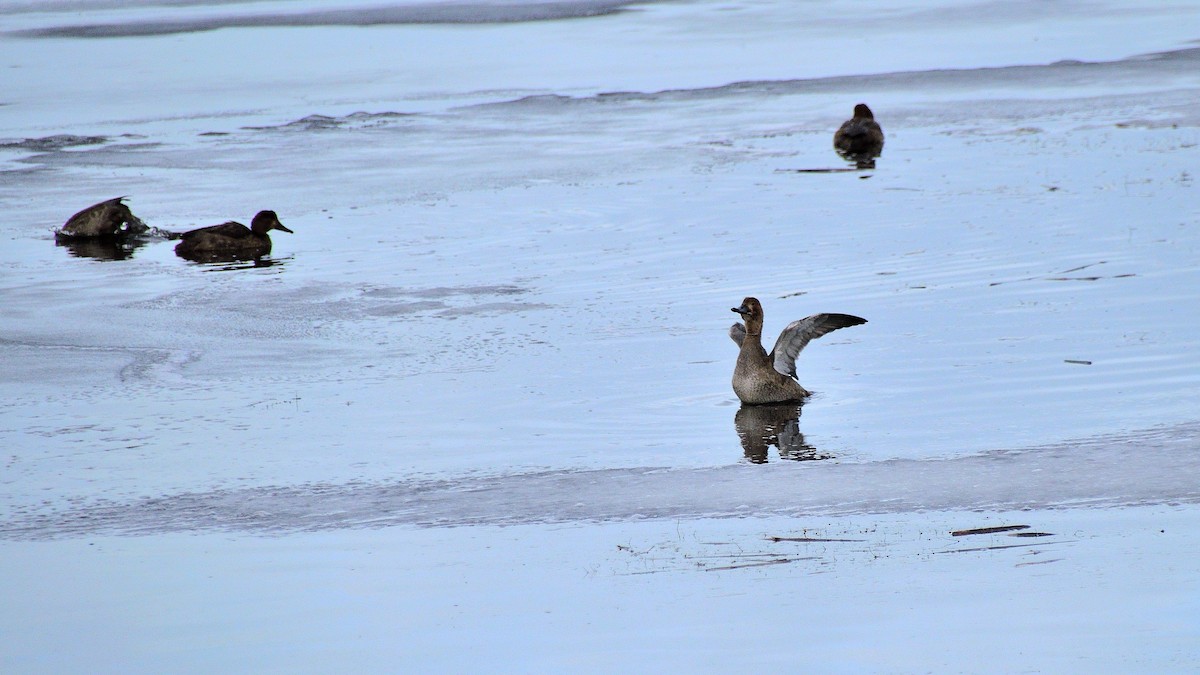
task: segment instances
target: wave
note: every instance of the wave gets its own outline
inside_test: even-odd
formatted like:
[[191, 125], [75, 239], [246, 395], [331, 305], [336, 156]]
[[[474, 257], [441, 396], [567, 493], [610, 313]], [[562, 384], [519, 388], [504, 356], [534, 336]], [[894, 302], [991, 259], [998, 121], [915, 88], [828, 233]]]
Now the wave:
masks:
[[1037, 87], [1065, 87], [1097, 83], [1114, 84], [1114, 78], [1142, 81], [1146, 76], [1179, 75], [1200, 84], [1200, 46], [1170, 51], [1145, 54], [1109, 61], [1062, 60], [1046, 64], [1037, 64], [955, 69], [937, 69], [780, 80], [758, 80], [740, 81], [712, 87], [664, 90], [652, 92], [623, 91], [605, 92], [590, 96], [574, 97], [555, 94], [536, 94], [505, 102], [478, 104], [474, 107], [504, 105], [547, 106], [586, 103], [640, 102], [679, 99], [713, 98], [769, 94], [784, 95], [855, 91], [917, 90], [939, 88], [992, 86]]
[[176, 494], [125, 502], [100, 501], [56, 512], [17, 511], [15, 517], [0, 523], [0, 539], [53, 539], [97, 535], [144, 535], [174, 532], [227, 531], [268, 535], [295, 532], [409, 526], [435, 527], [767, 516], [832, 516], [936, 511], [1071, 508], [1200, 503], [1200, 452], [1200, 422], [1020, 450], [1001, 450], [970, 456], [928, 460], [902, 459], [864, 463], [809, 462], [768, 466], [745, 465], [705, 468], [631, 468], [549, 471], [427, 479], [268, 486]]
[[[1200, 48], [1187, 48], [1174, 51], [1146, 54], [1113, 61], [1060, 61], [1048, 64], [960, 69], [941, 69], [799, 79], [740, 81], [712, 87], [650, 91], [613, 91], [577, 96], [554, 93], [539, 93], [457, 107], [457, 112], [475, 111], [551, 113], [562, 110], [629, 104], [683, 103], [728, 98], [895, 91], [907, 92], [958, 89], [1011, 88], [1027, 99], [1037, 90], [1051, 91], [1057, 100], [1078, 98], [1081, 88], [1103, 83], [1108, 92], [1095, 94], [1111, 100], [1130, 98], [1145, 103], [1161, 103], [1200, 125], [1200, 119], [1177, 104], [1193, 100], [1191, 88], [1200, 86]], [[357, 112], [341, 116], [313, 114], [283, 124], [243, 127], [249, 131], [328, 131], [386, 127], [396, 123], [419, 122], [427, 114], [391, 111]], [[957, 114], [949, 105], [935, 114], [941, 122], [989, 113], [1002, 113], [994, 100], [983, 104], [985, 109], [959, 102]], [[1183, 94], [1165, 91], [1155, 99], [1147, 99], [1144, 89], [1154, 82], [1163, 82], [1173, 90], [1181, 83]], [[1136, 83], [1138, 92], [1118, 93], [1122, 81]], [[889, 114], [895, 121], [897, 110]], [[1027, 105], [1020, 108], [1028, 115]], [[929, 111], [918, 115], [928, 118]]]
[[106, 38], [169, 35], [239, 27], [297, 27], [432, 24], [492, 24], [534, 22], [605, 16], [627, 11], [633, 4], [647, 4], [628, 0], [562, 0], [554, 2], [515, 3], [499, 2], [430, 3], [389, 7], [243, 15], [210, 16], [179, 20], [133, 21], [123, 23], [66, 25], [18, 31], [13, 34], [35, 38]]

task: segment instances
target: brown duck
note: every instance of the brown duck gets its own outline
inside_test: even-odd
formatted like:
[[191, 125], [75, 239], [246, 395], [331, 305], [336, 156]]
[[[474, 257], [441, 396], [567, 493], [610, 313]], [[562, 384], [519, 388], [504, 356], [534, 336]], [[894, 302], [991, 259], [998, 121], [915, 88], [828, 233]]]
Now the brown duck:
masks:
[[871, 159], [880, 155], [884, 144], [884, 135], [880, 126], [875, 120], [872, 112], [866, 104], [860, 103], [854, 107], [853, 117], [843, 123], [835, 133], [833, 144], [838, 153], [845, 158], [853, 160]]
[[135, 216], [123, 201], [127, 197], [117, 197], [91, 206], [71, 216], [62, 227], [55, 231], [56, 240], [94, 239], [118, 239], [140, 235], [145, 233], [150, 229], [145, 223]]
[[865, 319], [851, 315], [831, 313], [816, 314], [791, 323], [783, 330], [769, 355], [764, 349], [761, 340], [764, 313], [761, 304], [755, 297], [746, 297], [740, 306], [731, 309], [745, 319], [745, 325], [739, 322], [731, 326], [729, 333], [740, 349], [732, 380], [733, 389], [743, 404], [764, 404], [800, 401], [811, 394], [797, 382], [795, 362], [798, 355], [810, 341], [838, 329], [867, 323]]
[[293, 233], [293, 231], [282, 225], [274, 211], [264, 210], [255, 215], [249, 228], [242, 224], [234, 221], [198, 229], [183, 233], [175, 251], [180, 257], [196, 260], [253, 259], [269, 254], [273, 245], [267, 233], [273, 229]]

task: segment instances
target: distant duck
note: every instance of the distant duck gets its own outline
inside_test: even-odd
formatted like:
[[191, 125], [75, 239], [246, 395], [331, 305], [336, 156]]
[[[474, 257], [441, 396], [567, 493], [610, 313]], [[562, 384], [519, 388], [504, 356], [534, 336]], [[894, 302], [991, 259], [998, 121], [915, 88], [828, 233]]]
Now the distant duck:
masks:
[[881, 154], [884, 143], [884, 134], [880, 126], [874, 119], [873, 113], [866, 104], [860, 103], [855, 106], [852, 118], [844, 122], [835, 133], [833, 144], [838, 153], [848, 160], [857, 161], [873, 159]]
[[62, 227], [55, 231], [56, 239], [62, 241], [85, 239], [118, 239], [137, 236], [145, 233], [150, 229], [145, 223], [135, 216], [123, 201], [127, 197], [117, 197], [91, 206], [71, 216]]
[[838, 329], [867, 323], [865, 319], [851, 315], [831, 313], [816, 314], [791, 323], [783, 330], [769, 355], [764, 349], [761, 342], [764, 313], [760, 303], [755, 297], [746, 297], [741, 306], [731, 309], [745, 319], [745, 325], [739, 322], [730, 327], [729, 335], [741, 347], [732, 379], [733, 389], [743, 404], [763, 404], [801, 401], [811, 394], [797, 382], [795, 362], [798, 355], [810, 341]]
[[267, 233], [273, 229], [293, 233], [293, 231], [282, 225], [274, 211], [264, 210], [255, 215], [249, 228], [240, 223], [233, 221], [189, 231], [182, 234], [180, 243], [174, 248], [177, 255], [191, 260], [209, 261], [248, 260], [270, 254], [272, 243]]

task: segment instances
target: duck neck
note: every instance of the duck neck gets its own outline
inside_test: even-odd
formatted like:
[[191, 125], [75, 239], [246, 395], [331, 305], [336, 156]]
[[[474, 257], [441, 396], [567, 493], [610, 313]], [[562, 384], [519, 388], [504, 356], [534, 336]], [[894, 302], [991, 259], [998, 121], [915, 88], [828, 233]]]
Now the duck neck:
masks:
[[762, 328], [762, 320], [758, 318], [750, 317], [745, 320], [746, 334], [749, 337], [753, 337], [757, 340], [760, 340]]
[[752, 329], [749, 324], [741, 346], [743, 352], [748, 352], [754, 354], [760, 354], [764, 351], [762, 346], [761, 335], [761, 327]]

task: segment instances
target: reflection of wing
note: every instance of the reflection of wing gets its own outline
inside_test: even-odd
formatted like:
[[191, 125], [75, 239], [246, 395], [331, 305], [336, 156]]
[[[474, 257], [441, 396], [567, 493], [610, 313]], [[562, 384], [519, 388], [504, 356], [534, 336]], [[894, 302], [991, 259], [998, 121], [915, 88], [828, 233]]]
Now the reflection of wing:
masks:
[[822, 313], [792, 322], [781, 333], [770, 355], [775, 370], [796, 379], [795, 361], [798, 355], [810, 341], [838, 329], [867, 323], [865, 319], [851, 315], [831, 313]]
[[186, 240], [201, 236], [213, 235], [235, 239], [243, 239], [251, 235], [251, 231], [244, 225], [234, 221], [230, 221], [222, 224], [201, 228], [184, 233], [181, 238], [186, 241]]
[[800, 432], [798, 418], [785, 419], [781, 427], [775, 429], [778, 439], [777, 446], [782, 457], [793, 456], [798, 454], [807, 447], [805, 443], [804, 435]]
[[746, 333], [746, 328], [742, 323], [738, 322], [730, 326], [729, 335], [734, 342], [740, 347], [744, 340]]

